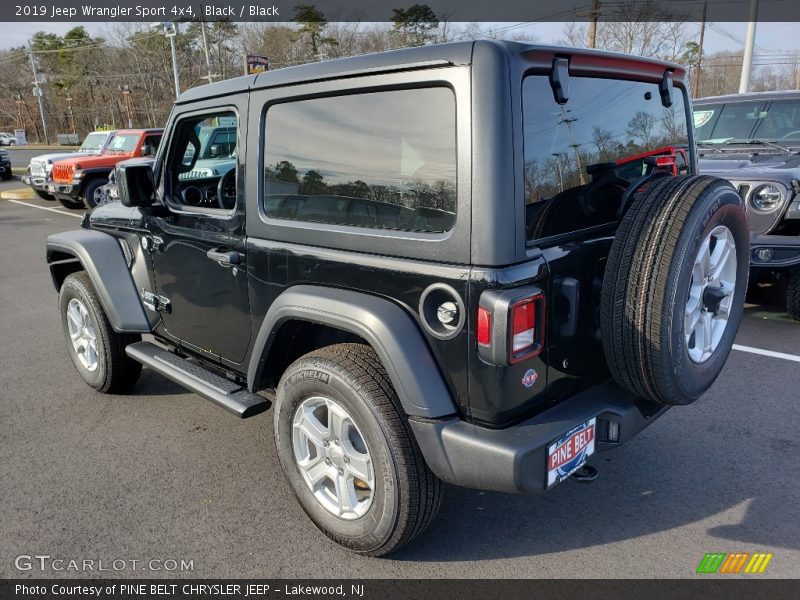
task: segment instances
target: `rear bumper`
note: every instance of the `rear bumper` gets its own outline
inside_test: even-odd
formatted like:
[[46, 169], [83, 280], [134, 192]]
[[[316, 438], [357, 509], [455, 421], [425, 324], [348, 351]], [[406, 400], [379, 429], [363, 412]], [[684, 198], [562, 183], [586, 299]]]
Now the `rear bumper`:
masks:
[[800, 236], [788, 236], [756, 234], [751, 234], [750, 247], [750, 261], [751, 267], [781, 268], [800, 264]]
[[[546, 492], [547, 464], [547, 447], [574, 427], [596, 417], [596, 451], [603, 451], [616, 447], [626, 442], [670, 408], [641, 401], [610, 382], [589, 388], [534, 417], [510, 428], [494, 430], [474, 425], [456, 418], [445, 420], [410, 419], [410, 424], [427, 463], [434, 473], [444, 481], [466, 487], [507, 492], [538, 494]], [[619, 439], [615, 442], [608, 441], [608, 427], [611, 420], [619, 424]]]

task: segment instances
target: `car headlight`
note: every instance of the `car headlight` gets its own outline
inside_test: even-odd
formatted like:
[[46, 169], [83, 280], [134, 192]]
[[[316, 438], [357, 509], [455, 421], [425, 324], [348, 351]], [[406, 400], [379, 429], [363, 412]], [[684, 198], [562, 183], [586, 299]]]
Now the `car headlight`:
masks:
[[53, 163], [49, 161], [46, 164], [45, 169], [47, 173], [53, 172], [52, 171], [53, 167]]
[[781, 190], [777, 186], [770, 184], [766, 184], [760, 186], [753, 191], [750, 197], [751, 205], [758, 210], [765, 211], [770, 211], [775, 209], [781, 204], [783, 197]]

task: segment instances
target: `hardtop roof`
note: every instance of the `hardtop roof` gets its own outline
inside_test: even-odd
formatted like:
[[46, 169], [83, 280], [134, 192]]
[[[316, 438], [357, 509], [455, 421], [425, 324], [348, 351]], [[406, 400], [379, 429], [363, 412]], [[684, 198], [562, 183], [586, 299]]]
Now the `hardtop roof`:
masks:
[[471, 65], [474, 50], [477, 45], [484, 46], [504, 55], [508, 61], [525, 61], [527, 56], [538, 51], [550, 55], [588, 55], [600, 59], [608, 59], [618, 65], [627, 63], [675, 70], [677, 80], [683, 76], [684, 69], [678, 65], [654, 59], [611, 52], [588, 49], [505, 41], [479, 40], [446, 43], [399, 49], [298, 65], [258, 74], [239, 77], [191, 88], [181, 94], [177, 101], [179, 104], [256, 89], [298, 84], [306, 82], [409, 69], [453, 65]]

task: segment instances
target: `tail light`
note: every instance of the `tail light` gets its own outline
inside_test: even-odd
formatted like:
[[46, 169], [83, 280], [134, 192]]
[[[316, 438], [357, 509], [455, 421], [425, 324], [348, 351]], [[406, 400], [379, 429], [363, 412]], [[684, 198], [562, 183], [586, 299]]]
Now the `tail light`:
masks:
[[544, 345], [545, 337], [545, 298], [541, 290], [532, 286], [517, 289], [498, 291], [492, 290], [484, 292], [480, 298], [477, 318], [476, 337], [479, 354], [484, 360], [494, 365], [514, 364], [541, 354]]
[[479, 346], [489, 347], [491, 343], [491, 314], [489, 310], [483, 307], [479, 307], [478, 311], [477, 330], [477, 342]]
[[537, 329], [537, 313], [540, 317], [540, 329], [544, 326], [544, 295], [540, 293], [530, 297], [519, 300], [511, 304], [511, 328], [509, 362], [514, 363], [539, 354], [543, 345], [543, 337]]

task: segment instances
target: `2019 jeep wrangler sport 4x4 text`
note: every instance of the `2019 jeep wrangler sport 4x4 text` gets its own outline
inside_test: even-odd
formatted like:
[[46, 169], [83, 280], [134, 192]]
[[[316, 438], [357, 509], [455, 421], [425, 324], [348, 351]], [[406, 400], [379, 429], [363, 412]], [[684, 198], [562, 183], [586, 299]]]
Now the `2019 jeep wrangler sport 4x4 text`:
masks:
[[[312, 521], [328, 536], [356, 552], [378, 556], [399, 548], [426, 529], [438, 509], [442, 481], [489, 490], [542, 494], [570, 476], [591, 479], [596, 473], [586, 458], [626, 442], [672, 405], [690, 404], [708, 389], [726, 362], [741, 317], [748, 273], [748, 230], [741, 198], [726, 180], [696, 175], [690, 109], [681, 66], [593, 51], [480, 41], [416, 48], [312, 64], [202, 86], [185, 92], [176, 103], [154, 162], [126, 161], [116, 167], [120, 201], [100, 206], [84, 219], [82, 229], [48, 237], [47, 250], [69, 354], [85, 383], [102, 393], [128, 390], [145, 365], [244, 419], [272, 407], [277, 452], [289, 484]], [[218, 142], [210, 131], [231, 131]]]

